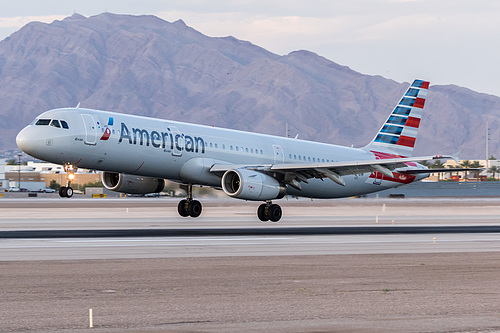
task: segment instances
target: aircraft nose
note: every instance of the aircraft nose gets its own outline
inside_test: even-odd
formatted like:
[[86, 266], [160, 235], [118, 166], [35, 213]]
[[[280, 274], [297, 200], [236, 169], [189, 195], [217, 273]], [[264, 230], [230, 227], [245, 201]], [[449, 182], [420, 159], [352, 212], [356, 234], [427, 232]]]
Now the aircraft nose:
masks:
[[21, 130], [16, 137], [16, 143], [19, 148], [24, 152], [31, 155], [36, 151], [36, 138], [37, 138], [34, 134], [32, 128], [29, 126]]

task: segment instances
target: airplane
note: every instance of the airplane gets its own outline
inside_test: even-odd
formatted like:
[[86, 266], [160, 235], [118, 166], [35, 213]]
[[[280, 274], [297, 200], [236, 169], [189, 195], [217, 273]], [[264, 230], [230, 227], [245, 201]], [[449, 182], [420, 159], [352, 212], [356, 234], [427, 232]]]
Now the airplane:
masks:
[[[186, 198], [178, 203], [178, 214], [183, 217], [199, 217], [202, 211], [202, 204], [193, 198], [193, 186], [207, 186], [221, 190], [231, 198], [264, 202], [258, 207], [257, 214], [259, 220], [277, 222], [282, 218], [282, 207], [272, 202], [287, 196], [295, 196], [313, 198], [337, 198], [363, 195], [415, 182], [428, 177], [431, 171], [417, 162], [454, 157], [446, 156], [430, 156], [412, 157], [414, 146], [430, 82], [416, 79], [408, 88], [372, 141], [362, 148], [354, 148], [290, 138], [267, 135], [188, 123], [81, 108], [63, 108], [46, 111], [40, 115], [30, 124], [20, 131], [16, 138], [16, 143], [21, 150], [38, 159], [63, 165], [68, 176], [67, 184], [59, 189], [59, 196], [69, 198], [74, 194], [71, 184], [76, 168], [102, 170], [102, 184], [109, 190], [132, 194], [159, 193], [165, 186], [165, 179], [178, 183], [186, 192]], [[450, 172], [449, 168], [440, 172]]]

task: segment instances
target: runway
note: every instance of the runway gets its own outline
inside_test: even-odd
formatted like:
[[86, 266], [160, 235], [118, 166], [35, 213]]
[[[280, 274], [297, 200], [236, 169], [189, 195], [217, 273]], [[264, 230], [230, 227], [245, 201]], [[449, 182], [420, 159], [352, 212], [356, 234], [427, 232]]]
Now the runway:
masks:
[[261, 223], [255, 216], [256, 204], [248, 202], [204, 200], [204, 212], [200, 219], [183, 219], [176, 215], [176, 201], [163, 199], [61, 200], [57, 199], [7, 200], [0, 200], [0, 263], [3, 272], [0, 290], [0, 314], [2, 318], [2, 331], [77, 332], [88, 330], [88, 308], [94, 308], [95, 332], [263, 332], [493, 332], [500, 331], [500, 288], [497, 281], [500, 271], [500, 199], [348, 199], [312, 202], [305, 200], [283, 202], [284, 217], [280, 223]]
[[32, 200], [1, 200], [0, 260], [47, 260], [161, 258], [192, 257], [315, 255], [394, 253], [428, 253], [496, 251], [500, 250], [500, 223], [495, 223], [500, 215], [500, 199], [469, 199], [465, 206], [455, 199], [434, 199], [390, 200], [356, 199], [284, 202], [282, 205], [286, 215], [280, 223], [262, 223], [255, 217], [255, 203], [209, 200], [205, 204], [204, 216], [198, 219], [181, 218], [176, 215], [176, 200], [134, 198], [128, 199], [95, 200], [89, 199], [63, 200], [38, 199]]
[[284, 228], [280, 227], [268, 228], [217, 228], [205, 229], [207, 228], [195, 229], [191, 228], [187, 229], [178, 228], [172, 229], [115, 229], [107, 230], [99, 229], [93, 230], [89, 229], [77, 230], [33, 230], [11, 231], [0, 231], [0, 239], [28, 239], [51, 238], [90, 238], [149, 237], [201, 237], [218, 236], [222, 237], [267, 236], [303, 236], [326, 235], [388, 235], [397, 234], [401, 235], [414, 234], [465, 234], [488, 233], [500, 233], [500, 225], [483, 225], [479, 226], [390, 226], [381, 226], [371, 227], [367, 226], [349, 227], [294, 227]]
[[303, 255], [313, 256], [324, 255], [356, 254], [437, 253], [496, 252], [500, 250], [500, 234], [476, 234], [464, 236], [459, 234], [441, 234], [437, 236], [426, 234], [399, 234], [395, 235], [371, 235], [341, 236], [337, 235], [321, 236], [241, 236], [167, 237], [83, 238], [11, 239], [1, 241], [0, 254], [1, 261], [42, 260], [123, 259], [151, 258], [210, 257], [292, 256]]

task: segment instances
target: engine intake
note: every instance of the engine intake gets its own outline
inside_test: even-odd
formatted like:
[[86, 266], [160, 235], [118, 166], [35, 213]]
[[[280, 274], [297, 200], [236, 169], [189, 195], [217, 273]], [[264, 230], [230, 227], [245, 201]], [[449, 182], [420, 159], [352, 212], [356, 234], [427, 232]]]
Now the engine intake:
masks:
[[285, 187], [280, 184], [276, 179], [263, 173], [256, 171], [244, 169], [234, 169], [225, 172], [222, 178], [222, 187], [224, 192], [228, 195], [235, 198], [260, 201], [266, 200], [279, 199], [285, 195], [286, 191]]
[[165, 181], [162, 179], [147, 177], [137, 176], [126, 174], [121, 173], [103, 172], [102, 177], [102, 181], [105, 188], [112, 191], [125, 193], [132, 194], [140, 194], [157, 193], [162, 191], [165, 186]]

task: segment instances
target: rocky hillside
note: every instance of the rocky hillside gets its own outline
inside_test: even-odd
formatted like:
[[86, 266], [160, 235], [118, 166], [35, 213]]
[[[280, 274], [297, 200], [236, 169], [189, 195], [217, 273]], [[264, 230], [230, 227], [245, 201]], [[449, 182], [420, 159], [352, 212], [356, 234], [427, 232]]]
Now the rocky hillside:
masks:
[[[87, 107], [280, 135], [285, 135], [285, 122], [289, 124], [290, 135], [337, 144], [362, 146], [371, 140], [407, 86], [381, 77], [363, 75], [308, 51], [296, 51], [284, 56], [278, 56], [250, 43], [230, 37], [220, 38], [208, 37], [178, 21], [170, 23], [153, 16], [127, 16], [107, 13], [87, 18], [77, 14], [52, 24], [30, 23], [0, 43], [0, 149], [15, 147], [15, 134], [42, 112], [52, 108], [81, 105]], [[455, 86], [431, 86], [415, 154], [451, 153], [462, 151], [461, 158], [484, 158], [485, 123], [488, 119], [491, 129], [490, 151], [493, 155], [500, 151], [500, 143], [493, 139], [499, 137], [500, 98], [475, 92]]]

